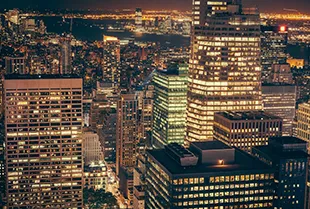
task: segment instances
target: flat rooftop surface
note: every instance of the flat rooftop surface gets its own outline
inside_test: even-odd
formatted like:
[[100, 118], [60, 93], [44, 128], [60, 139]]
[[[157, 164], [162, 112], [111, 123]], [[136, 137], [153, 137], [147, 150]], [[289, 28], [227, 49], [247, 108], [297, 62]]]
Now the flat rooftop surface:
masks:
[[232, 148], [225, 144], [219, 141], [208, 141], [207, 143], [205, 142], [194, 142], [190, 144], [194, 146], [195, 146], [201, 149], [202, 150], [206, 150], [223, 149], [232, 149]]
[[211, 164], [202, 164], [198, 163], [196, 166], [186, 167], [182, 166], [175, 161], [166, 153], [164, 149], [148, 150], [148, 154], [157, 161], [160, 165], [162, 167], [169, 171], [173, 175], [199, 174], [204, 173], [232, 172], [239, 171], [246, 171], [250, 172], [251, 170], [256, 171], [268, 170], [272, 169], [269, 166], [258, 159], [247, 154], [240, 150], [236, 150], [236, 159], [234, 163], [230, 164], [223, 165]]
[[73, 78], [78, 79], [76, 78], [81, 78], [81, 77], [75, 74], [62, 75], [60, 74], [45, 74], [39, 75], [21, 74], [9, 74], [4, 76], [6, 80], [23, 79], [68, 79]]

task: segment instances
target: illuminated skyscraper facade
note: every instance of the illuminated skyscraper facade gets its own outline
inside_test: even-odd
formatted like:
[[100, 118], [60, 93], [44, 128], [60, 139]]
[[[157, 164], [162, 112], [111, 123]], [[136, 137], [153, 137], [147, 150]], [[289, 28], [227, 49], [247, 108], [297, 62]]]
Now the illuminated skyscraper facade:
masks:
[[191, 55], [189, 67], [189, 85], [187, 115], [187, 140], [192, 141], [203, 141], [212, 139], [214, 114], [216, 112], [231, 110], [232, 111], [259, 110], [262, 108], [261, 97], [261, 75], [260, 52], [260, 21], [258, 13], [254, 10], [249, 10], [242, 9], [241, 1], [235, 0], [218, 0], [214, 1], [206, 0], [193, 0], [193, 27], [191, 45]]
[[180, 64], [167, 69], [166, 71], [158, 71], [154, 76], [153, 81], [155, 89], [154, 98], [153, 124], [153, 128], [152, 132], [153, 142], [156, 147], [162, 147], [170, 143], [175, 142], [180, 144], [184, 143], [186, 124], [186, 112], [187, 96], [188, 74], [188, 66], [185, 64]]
[[119, 70], [120, 56], [120, 40], [116, 37], [103, 35], [103, 80], [106, 82], [112, 82], [114, 86], [119, 84], [120, 74]]
[[83, 198], [82, 185], [83, 172], [82, 163], [82, 141], [81, 137], [82, 127], [82, 79], [56, 76], [18, 76], [13, 75], [5, 77], [4, 84], [4, 91], [6, 146], [6, 187], [7, 205], [9, 209], [34, 208], [59, 208], [82, 209]]
[[272, 83], [268, 84], [263, 84], [262, 88], [263, 108], [264, 111], [279, 117], [283, 118], [283, 130], [282, 132], [283, 136], [292, 136], [293, 132], [293, 122], [295, 118], [296, 108], [296, 98], [297, 90], [296, 86], [287, 84], [281, 84]]

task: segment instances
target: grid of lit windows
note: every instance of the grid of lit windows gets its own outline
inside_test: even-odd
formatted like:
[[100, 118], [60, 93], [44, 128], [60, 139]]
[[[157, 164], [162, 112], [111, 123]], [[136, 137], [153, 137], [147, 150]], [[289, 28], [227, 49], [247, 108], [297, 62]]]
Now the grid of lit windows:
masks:
[[153, 127], [153, 136], [156, 146], [162, 146], [174, 142], [181, 144], [184, 143], [186, 123], [187, 90], [188, 80], [188, 74], [187, 76], [188, 69], [188, 65], [180, 65], [178, 72], [173, 73], [165, 72], [157, 72], [154, 77], [153, 80], [155, 88], [154, 96]]
[[[232, 7], [237, 8], [242, 6], [238, 4], [228, 6], [232, 1], [206, 1], [211, 6], [205, 6], [205, 2], [194, 1], [193, 10], [194, 13], [198, 12], [202, 13], [193, 16], [198, 18], [194, 22], [194, 29], [191, 44], [191, 58], [189, 62], [189, 88], [187, 114], [187, 139], [190, 141], [205, 140], [212, 139], [214, 113], [229, 110], [235, 111], [242, 110], [258, 110], [262, 108], [261, 97], [261, 76], [260, 53], [260, 20], [258, 15], [249, 15], [240, 13], [238, 9], [234, 12], [229, 12]], [[203, 9], [207, 11], [200, 11]]]
[[199, 174], [180, 174], [172, 175], [160, 166], [151, 156], [148, 160], [148, 168], [146, 178], [148, 187], [146, 191], [146, 209], [152, 209], [163, 208], [167, 209], [171, 208], [220, 209], [247, 208], [273, 208], [273, 202], [274, 188], [273, 190], [274, 175], [270, 170], [264, 172], [243, 171], [221, 172], [221, 174], [213, 175], [209, 173]]
[[21, 79], [15, 78], [4, 80], [6, 140], [7, 201], [8, 208], [23, 208], [27, 207], [38, 208], [44, 208], [48, 207], [53, 208], [61, 207], [72, 208], [82, 208], [82, 142], [81, 138], [82, 120], [82, 80], [77, 78], [67, 79], [58, 78], [48, 79], [47, 78], [35, 79], [31, 77]]

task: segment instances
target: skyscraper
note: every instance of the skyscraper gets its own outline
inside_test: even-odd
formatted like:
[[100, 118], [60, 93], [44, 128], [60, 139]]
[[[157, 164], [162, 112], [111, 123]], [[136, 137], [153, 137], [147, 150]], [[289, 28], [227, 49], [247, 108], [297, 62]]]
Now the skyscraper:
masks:
[[120, 74], [119, 70], [120, 58], [120, 40], [116, 37], [103, 35], [103, 80], [106, 82], [112, 82], [114, 86], [119, 84]]
[[188, 74], [188, 66], [185, 64], [175, 64], [171, 66], [165, 71], [157, 71], [154, 76], [153, 81], [155, 89], [154, 96], [153, 126], [152, 136], [153, 138], [153, 142], [156, 147], [162, 147], [172, 142], [175, 142], [180, 144], [184, 143], [186, 124], [186, 112], [187, 96]]
[[195, 209], [206, 208], [210, 209], [231, 208], [273, 208], [274, 185], [273, 183], [274, 175], [273, 171], [269, 166], [245, 152], [235, 148], [232, 148], [218, 141], [210, 141], [206, 142], [196, 142], [191, 144], [189, 149], [185, 149], [180, 145], [174, 143], [167, 145], [165, 149], [147, 151], [146, 183], [147, 185], [145, 201], [145, 209], [156, 209], [160, 208], [169, 209], [174, 209], [191, 208]]
[[262, 79], [263, 83], [269, 82], [271, 78], [270, 75], [271, 77], [272, 68], [273, 64], [286, 64], [287, 54], [288, 31], [288, 27], [284, 25], [280, 26], [281, 25], [272, 26], [268, 25], [270, 26], [261, 26], [261, 49], [262, 75]]
[[231, 110], [232, 111], [259, 110], [262, 108], [261, 97], [261, 75], [260, 52], [260, 20], [258, 12], [249, 9], [247, 10], [242, 8], [241, 1], [237, 0], [225, 0], [217, 1], [193, 0], [193, 12], [194, 16], [191, 43], [191, 53], [189, 67], [189, 85], [187, 115], [187, 139], [190, 141], [202, 141], [212, 139], [214, 114], [216, 112]]
[[120, 183], [120, 191], [123, 196], [128, 199], [131, 206], [133, 203], [133, 169], [136, 164], [137, 150], [137, 145], [140, 139], [138, 136], [139, 125], [138, 118], [138, 98], [136, 94], [132, 94], [122, 94], [117, 106], [117, 113], [116, 152], [116, 172], [119, 177]]
[[295, 118], [296, 106], [296, 99], [297, 89], [295, 85], [285, 84], [273, 83], [268, 84], [262, 84], [262, 88], [263, 110], [266, 112], [282, 118], [283, 120], [283, 130], [282, 132], [283, 136], [292, 136], [293, 132], [293, 122]]
[[252, 111], [250, 112], [221, 112], [215, 113], [214, 124], [214, 139], [221, 141], [227, 144], [227, 145], [236, 147], [249, 152], [251, 151], [251, 147], [256, 146], [260, 146], [267, 145], [269, 137], [282, 136], [282, 122], [283, 120], [279, 117], [260, 111]]
[[54, 76], [54, 75], [29, 76], [23, 75], [7, 75], [4, 81], [5, 129], [6, 135], [5, 139], [6, 143], [6, 187], [7, 205], [9, 209], [18, 208], [58, 208], [60, 207], [82, 209], [83, 205], [82, 178], [82, 141], [81, 137], [82, 127], [82, 79], [75, 77]]
[[125, 167], [131, 168], [135, 165], [136, 159], [136, 145], [138, 141], [137, 137], [138, 133], [138, 101], [136, 94], [122, 94], [117, 107], [117, 128], [116, 147], [117, 145], [116, 154], [116, 169], [119, 174], [119, 167]]
[[252, 149], [252, 153], [263, 161], [272, 166], [275, 170], [276, 193], [276, 197], [274, 201], [274, 208], [286, 208], [303, 209], [307, 208], [306, 203], [307, 195], [306, 197], [307, 183], [308, 165], [307, 142], [297, 138], [291, 137], [276, 137], [274, 138], [270, 138], [268, 146], [255, 147]]
[[66, 37], [61, 38], [60, 43], [60, 48], [61, 46], [60, 53], [61, 51], [60, 64], [60, 74], [69, 75], [67, 74], [72, 74], [72, 57], [71, 44], [71, 40], [70, 36]]

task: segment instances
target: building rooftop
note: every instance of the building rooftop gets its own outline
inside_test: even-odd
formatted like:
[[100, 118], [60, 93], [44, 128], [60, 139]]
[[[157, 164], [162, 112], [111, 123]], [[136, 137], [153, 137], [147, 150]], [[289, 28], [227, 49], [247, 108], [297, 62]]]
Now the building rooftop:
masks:
[[80, 76], [73, 74], [66, 75], [54, 74], [45, 74], [39, 75], [21, 74], [7, 74], [9, 75], [5, 75], [5, 80], [12, 80], [19, 79], [17, 80], [24, 79], [22, 80], [37, 79], [69, 79], [73, 78], [76, 79], [81, 78]]
[[195, 146], [202, 150], [206, 150], [223, 149], [231, 149], [231, 147], [221, 142], [217, 141], [211, 141], [207, 143], [203, 142], [194, 142], [190, 144], [193, 146]]
[[230, 120], [272, 120], [281, 119], [281, 118], [265, 112], [261, 111], [255, 111], [241, 112], [237, 112], [228, 111], [224, 112], [219, 112], [214, 115], [219, 115], [226, 118]]
[[[149, 157], [158, 162], [159, 165], [171, 175], [175, 175], [179, 176], [191, 174], [191, 175], [195, 174], [208, 173], [229, 172], [250, 171], [252, 170], [258, 172], [271, 169], [269, 166], [258, 159], [241, 150], [228, 147], [230, 149], [234, 152], [233, 157], [234, 158], [232, 162], [226, 162], [226, 160], [224, 164], [222, 158], [217, 159], [218, 156], [221, 156], [224, 151], [226, 147], [212, 142], [212, 143], [204, 145], [201, 143], [196, 143], [196, 145], [204, 149], [201, 150], [213, 150], [210, 152], [207, 151], [203, 156], [205, 158], [213, 158], [215, 159], [205, 161], [205, 163], [199, 159], [200, 162], [191, 166], [183, 166], [174, 159], [167, 153], [165, 149], [156, 149], [147, 151]], [[216, 153], [220, 150], [219, 155]], [[220, 149], [218, 151], [217, 147]], [[198, 157], [201, 158], [201, 156]]]

